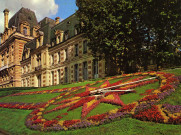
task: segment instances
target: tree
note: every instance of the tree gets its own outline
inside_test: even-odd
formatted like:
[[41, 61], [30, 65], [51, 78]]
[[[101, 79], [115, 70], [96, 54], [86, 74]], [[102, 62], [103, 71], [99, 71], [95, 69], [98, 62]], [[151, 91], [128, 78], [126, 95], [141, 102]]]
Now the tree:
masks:
[[156, 62], [157, 66], [162, 66], [165, 61], [170, 59], [174, 57], [174, 53], [171, 48], [173, 48], [174, 43], [177, 39], [180, 25], [181, 15], [181, 5], [180, 0], [77, 0], [77, 5], [79, 8], [78, 12], [78, 16], [80, 20], [84, 25], [82, 29], [85, 34], [85, 37], [89, 39], [90, 41], [88, 45], [92, 52], [94, 56], [99, 58], [104, 57], [107, 61], [111, 61], [117, 68], [117, 72], [123, 71], [130, 72], [136, 71], [141, 66], [147, 68], [151, 59], [152, 59]]

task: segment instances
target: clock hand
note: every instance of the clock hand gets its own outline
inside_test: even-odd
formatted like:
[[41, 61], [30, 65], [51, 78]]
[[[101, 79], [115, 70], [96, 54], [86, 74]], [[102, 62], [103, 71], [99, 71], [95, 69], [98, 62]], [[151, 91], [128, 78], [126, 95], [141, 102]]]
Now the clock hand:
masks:
[[91, 91], [90, 90], [90, 94], [96, 93], [96, 92], [100, 93], [100, 91], [107, 90], [108, 89], [120, 87], [128, 85], [137, 83], [149, 80], [152, 80], [158, 77], [151, 77], [151, 78], [139, 80], [140, 81], [135, 81], [127, 83], [122, 84], [109, 87], [99, 89]]

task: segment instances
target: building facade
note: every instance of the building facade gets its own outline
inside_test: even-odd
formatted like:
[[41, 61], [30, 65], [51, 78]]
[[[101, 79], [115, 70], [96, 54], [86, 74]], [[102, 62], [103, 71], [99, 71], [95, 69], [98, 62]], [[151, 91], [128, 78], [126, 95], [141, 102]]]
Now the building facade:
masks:
[[58, 17], [54, 20], [46, 17], [38, 23], [34, 12], [30, 10], [25, 8], [21, 8], [8, 22], [8, 16], [9, 10], [7, 9], [4, 10], [4, 16], [5, 20], [4, 27], [4, 31], [1, 35], [0, 54], [0, 88], [11, 87], [41, 87], [61, 84], [64, 83], [70, 83], [87, 80], [95, 78], [101, 78], [105, 76], [105, 60], [98, 60], [93, 57], [90, 50], [87, 46], [88, 40], [84, 38], [83, 34], [81, 32], [80, 28], [80, 24], [75, 13], [66, 19], [60, 22], [60, 18]]

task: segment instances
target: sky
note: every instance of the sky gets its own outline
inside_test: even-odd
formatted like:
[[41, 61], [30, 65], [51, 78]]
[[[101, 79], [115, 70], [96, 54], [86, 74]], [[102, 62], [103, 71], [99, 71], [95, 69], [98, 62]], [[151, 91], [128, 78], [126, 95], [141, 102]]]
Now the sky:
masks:
[[54, 19], [57, 17], [60, 17], [62, 21], [74, 13], [78, 8], [76, 5], [76, 0], [0, 0], [0, 32], [1, 34], [4, 30], [4, 17], [3, 10], [7, 7], [10, 11], [9, 15], [9, 19], [22, 7], [28, 8], [34, 11], [39, 22], [40, 21], [45, 17], [48, 17]]

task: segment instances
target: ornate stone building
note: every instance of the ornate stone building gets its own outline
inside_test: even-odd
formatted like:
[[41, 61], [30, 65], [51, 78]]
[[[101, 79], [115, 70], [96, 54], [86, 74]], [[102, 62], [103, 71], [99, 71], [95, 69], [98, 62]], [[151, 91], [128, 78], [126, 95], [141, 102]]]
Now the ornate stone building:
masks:
[[80, 31], [80, 24], [75, 13], [66, 19], [60, 22], [58, 17], [54, 20], [46, 17], [38, 23], [34, 12], [30, 10], [25, 8], [21, 8], [8, 22], [8, 16], [9, 10], [7, 9], [4, 10], [4, 31], [1, 35], [0, 54], [0, 88], [11, 87], [41, 87], [81, 81], [105, 76], [105, 60], [98, 61], [92, 56], [90, 51], [87, 46], [87, 40], [83, 38], [83, 35]]

